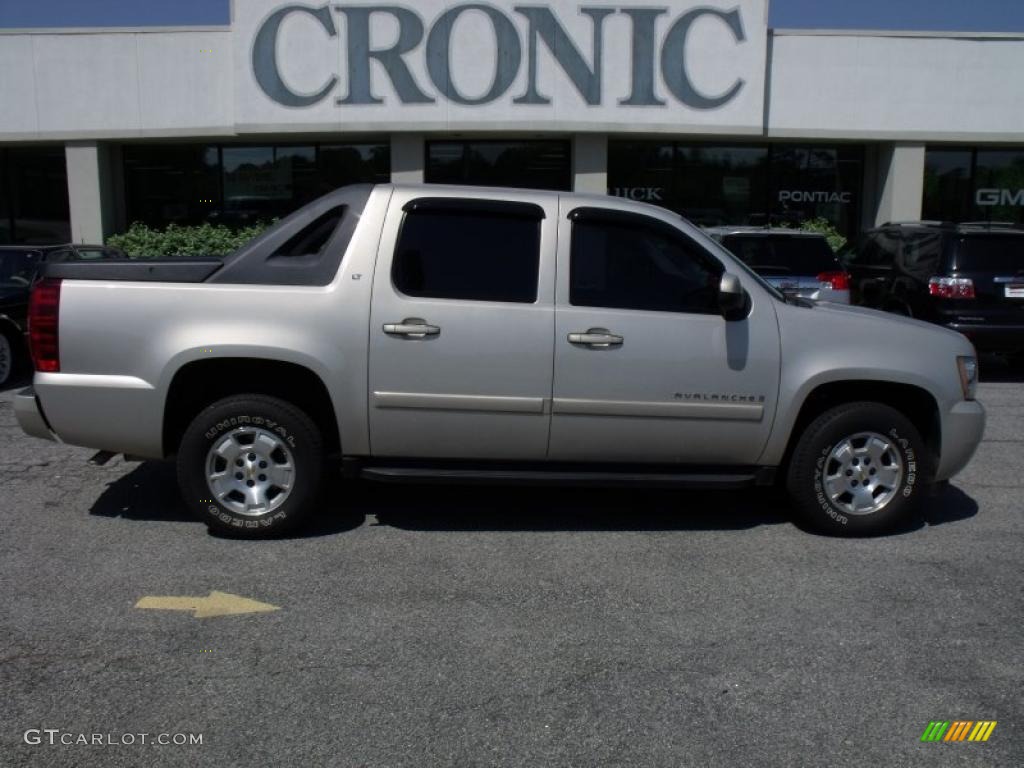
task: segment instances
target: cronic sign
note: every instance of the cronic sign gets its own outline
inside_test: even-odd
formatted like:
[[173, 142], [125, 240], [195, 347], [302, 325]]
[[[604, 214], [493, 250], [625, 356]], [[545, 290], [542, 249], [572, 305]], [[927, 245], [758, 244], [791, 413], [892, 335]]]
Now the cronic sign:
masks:
[[[513, 106], [551, 105], [555, 96], [551, 83], [554, 76], [568, 81], [586, 107], [607, 106], [649, 108], [675, 104], [701, 113], [721, 109], [738, 98], [747, 88], [761, 88], [741, 75], [707, 86], [719, 69], [706, 53], [712, 39], [715, 60], [734, 60], [739, 53], [757, 54], [751, 35], [764, 35], [763, 18], [755, 17], [749, 27], [744, 12], [760, 7], [756, 2], [740, 0], [740, 5], [686, 4], [603, 5], [475, 3], [436, 6], [436, 16], [421, 12], [424, 6], [343, 4], [308, 5], [295, 3], [276, 7], [256, 25], [251, 47], [251, 72], [260, 91], [276, 104], [291, 108], [308, 108], [328, 101], [338, 107], [385, 105], [387, 94], [394, 93], [401, 105], [428, 105], [440, 102], [477, 107], [510, 98]], [[452, 64], [467, 36], [457, 32], [469, 19], [493, 41], [491, 56], [476, 67], [486, 69], [488, 87], [471, 89], [464, 84], [474, 74]], [[311, 45], [337, 41], [334, 61], [320, 60], [309, 76], [317, 81], [314, 87], [298, 87], [288, 81], [286, 55], [292, 55], [307, 37]], [[618, 72], [617, 93], [607, 86], [606, 72]], [[301, 26], [302, 40], [288, 38]]]

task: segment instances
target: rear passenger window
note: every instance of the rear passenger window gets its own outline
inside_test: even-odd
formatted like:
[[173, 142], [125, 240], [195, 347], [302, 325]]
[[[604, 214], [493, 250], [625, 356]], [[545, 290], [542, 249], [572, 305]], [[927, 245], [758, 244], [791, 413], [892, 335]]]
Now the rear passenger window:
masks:
[[445, 206], [434, 209], [429, 207], [407, 210], [396, 249], [392, 277], [396, 289], [405, 295], [421, 298], [527, 303], [534, 303], [537, 298], [540, 246], [540, 220], [535, 217], [504, 213], [499, 210], [463, 210]]
[[573, 226], [570, 277], [570, 304], [579, 306], [710, 314], [718, 314], [718, 288], [723, 268], [697, 245], [681, 234], [677, 235], [652, 220], [651, 226], [631, 221], [591, 219], [577, 219]]

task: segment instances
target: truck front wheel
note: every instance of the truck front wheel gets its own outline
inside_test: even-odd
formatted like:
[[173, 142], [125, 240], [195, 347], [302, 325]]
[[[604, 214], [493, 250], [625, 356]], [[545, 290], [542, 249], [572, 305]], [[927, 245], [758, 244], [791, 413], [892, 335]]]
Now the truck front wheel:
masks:
[[908, 519], [923, 496], [926, 484], [930, 481], [929, 454], [919, 432], [907, 418], [889, 406], [873, 402], [854, 402], [830, 409], [813, 421], [800, 436], [789, 465], [787, 484], [797, 515], [807, 526], [822, 532], [838, 535], [862, 535], [882, 533], [897, 527]]
[[214, 403], [199, 413], [187, 429], [181, 441], [177, 461], [178, 480], [186, 505], [214, 531], [240, 538], [267, 538], [287, 532], [305, 520], [316, 507], [325, 466], [320, 433], [307, 415], [289, 403], [274, 397], [249, 394], [230, 397]]

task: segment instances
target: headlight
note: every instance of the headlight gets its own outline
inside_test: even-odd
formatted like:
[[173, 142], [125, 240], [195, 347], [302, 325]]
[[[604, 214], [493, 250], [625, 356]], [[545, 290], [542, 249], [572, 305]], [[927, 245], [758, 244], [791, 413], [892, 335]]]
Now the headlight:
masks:
[[978, 366], [976, 357], [964, 356], [959, 356], [957, 360], [963, 395], [966, 400], [974, 400], [975, 396], [978, 379]]

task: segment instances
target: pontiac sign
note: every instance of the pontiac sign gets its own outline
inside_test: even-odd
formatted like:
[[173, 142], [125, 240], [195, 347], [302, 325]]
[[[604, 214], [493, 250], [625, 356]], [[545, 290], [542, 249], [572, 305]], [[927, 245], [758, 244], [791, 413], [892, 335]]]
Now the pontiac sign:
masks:
[[410, 5], [346, 3], [303, 4], [252, 0], [236, 5], [236, 71], [241, 79], [236, 107], [242, 122], [262, 125], [362, 121], [397, 127], [406, 122], [421, 128], [482, 124], [527, 122], [532, 126], [599, 130], [624, 123], [678, 131], [690, 126], [755, 133], [762, 127], [766, 41], [766, 0], [709, 0], [699, 3], [656, 3], [628, 0], [611, 5], [561, 3], [519, 3], [509, 0], [481, 3], [428, 0]]

